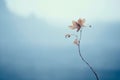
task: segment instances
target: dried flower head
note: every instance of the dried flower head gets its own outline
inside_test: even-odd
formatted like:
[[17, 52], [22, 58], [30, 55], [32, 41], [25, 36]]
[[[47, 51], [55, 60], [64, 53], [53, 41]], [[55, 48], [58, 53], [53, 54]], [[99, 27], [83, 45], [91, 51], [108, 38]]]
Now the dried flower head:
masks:
[[85, 27], [91, 27], [91, 25], [85, 24], [85, 19], [83, 18], [84, 19], [79, 18], [78, 21], [74, 21], [73, 19], [72, 24], [72, 25], [68, 27], [73, 30], [76, 29], [77, 29], [77, 32], [80, 31], [80, 36], [78, 41], [78, 36], [75, 34], [67, 34], [66, 33], [65, 38], [71, 38], [69, 37], [73, 36], [77, 38], [73, 41], [74, 44], [79, 45], [81, 39], [82, 29], [80, 28]]
[[82, 18], [78, 19], [78, 21], [72, 21], [72, 25], [68, 27], [70, 27], [70, 29], [75, 30], [73, 29], [77, 29], [77, 33], [81, 28], [82, 26], [83, 28], [85, 21], [85, 19], [80, 19]]
[[77, 45], [79, 45], [80, 41], [77, 39], [75, 39], [73, 43]]

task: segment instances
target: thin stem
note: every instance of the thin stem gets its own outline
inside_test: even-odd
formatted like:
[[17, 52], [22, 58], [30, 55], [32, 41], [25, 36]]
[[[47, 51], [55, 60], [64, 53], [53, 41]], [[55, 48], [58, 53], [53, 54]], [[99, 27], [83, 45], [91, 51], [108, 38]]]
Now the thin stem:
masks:
[[99, 78], [97, 74], [90, 64], [84, 59], [81, 53], [80, 48], [80, 44], [79, 42], [78, 48], [79, 54], [83, 62], [85, 62], [91, 70], [95, 76], [96, 78], [96, 80], [99, 80]]
[[86, 63], [93, 73], [95, 75], [96, 79], [97, 80], [99, 80], [99, 78], [97, 74], [90, 64], [84, 59], [81, 53], [80, 48], [80, 42], [82, 34], [82, 28], [80, 31], [80, 35], [78, 47], [79, 54], [83, 62]]
[[79, 42], [81, 40], [82, 32], [82, 28], [80, 31], [80, 35]]

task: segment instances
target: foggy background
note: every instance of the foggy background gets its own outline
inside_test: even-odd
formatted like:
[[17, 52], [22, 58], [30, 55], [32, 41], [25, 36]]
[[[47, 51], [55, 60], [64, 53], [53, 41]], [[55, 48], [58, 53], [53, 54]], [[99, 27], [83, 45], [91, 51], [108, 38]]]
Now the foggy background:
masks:
[[[54, 23], [54, 25], [49, 24], [47, 21], [41, 18], [38, 18], [33, 15], [29, 15], [31, 16], [25, 18], [17, 15], [9, 11], [7, 7], [6, 6], [5, 1], [1, 0], [0, 3], [0, 80], [95, 80], [93, 73], [92, 73], [87, 65], [83, 63], [78, 53], [77, 48], [73, 43], [74, 38], [69, 39], [65, 39], [64, 36], [67, 33], [75, 33], [67, 27], [70, 23], [64, 24]], [[83, 30], [81, 44], [81, 50], [82, 54], [86, 60], [90, 63], [98, 74], [100, 79], [101, 80], [120, 80], [120, 63], [119, 65], [120, 57], [120, 22], [119, 20], [113, 21], [112, 20], [108, 21], [101, 21], [97, 20], [95, 21], [91, 21], [90, 24], [92, 24], [92, 28], [87, 28]]]

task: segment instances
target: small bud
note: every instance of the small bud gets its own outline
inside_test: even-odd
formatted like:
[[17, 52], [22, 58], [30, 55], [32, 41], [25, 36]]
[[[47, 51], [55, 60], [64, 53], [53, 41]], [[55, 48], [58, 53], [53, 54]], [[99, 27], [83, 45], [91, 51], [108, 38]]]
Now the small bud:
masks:
[[77, 45], [79, 45], [80, 41], [77, 39], [75, 39], [73, 43]]
[[66, 34], [65, 37], [66, 38], [70, 38], [72, 36], [70, 34]]
[[92, 26], [93, 25], [89, 25], [90, 29]]

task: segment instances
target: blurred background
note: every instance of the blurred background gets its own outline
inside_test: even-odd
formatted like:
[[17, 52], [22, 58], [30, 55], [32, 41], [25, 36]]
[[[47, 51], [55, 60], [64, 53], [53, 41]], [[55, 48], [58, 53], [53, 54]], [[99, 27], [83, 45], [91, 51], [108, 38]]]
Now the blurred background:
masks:
[[70, 0], [72, 1], [66, 0], [10, 0], [0, 0], [0, 80], [96, 80], [93, 74], [90, 70], [88, 66], [81, 60], [78, 53], [77, 46], [73, 44], [74, 37], [69, 39], [65, 39], [64, 35], [68, 33], [73, 33], [77, 34], [77, 32], [69, 29], [68, 27], [71, 23], [72, 20], [76, 20], [80, 18], [86, 18], [86, 23], [91, 24], [93, 28], [84, 28], [82, 34], [81, 46], [81, 50], [82, 54], [87, 61], [91, 64], [99, 76], [100, 80], [120, 80], [120, 63], [119, 65], [120, 57], [119, 59], [120, 53], [120, 8], [119, 10], [120, 4], [120, 0], [105, 0], [107, 1], [101, 0]]

